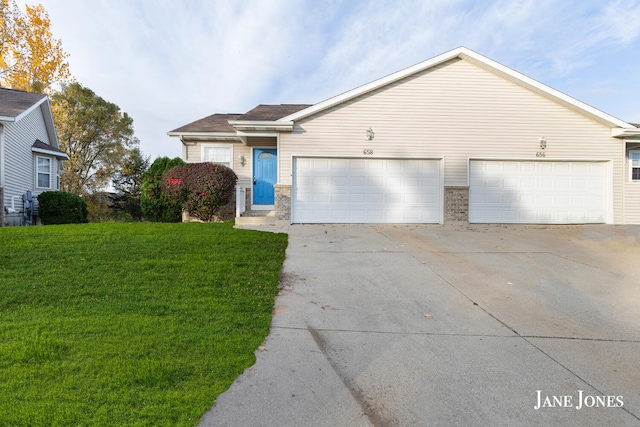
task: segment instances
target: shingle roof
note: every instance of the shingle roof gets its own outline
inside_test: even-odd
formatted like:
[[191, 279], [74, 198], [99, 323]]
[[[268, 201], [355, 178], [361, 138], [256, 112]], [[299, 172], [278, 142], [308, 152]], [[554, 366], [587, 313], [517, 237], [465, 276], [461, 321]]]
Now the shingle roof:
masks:
[[178, 128], [170, 132], [184, 133], [197, 132], [210, 132], [231, 133], [235, 133], [235, 129], [227, 122], [230, 120], [237, 120], [242, 114], [215, 114], [198, 120]]
[[634, 123], [629, 123], [632, 125], [636, 127], [640, 128], [640, 124]]
[[286, 116], [312, 106], [308, 104], [291, 104], [269, 105], [261, 104], [241, 116], [236, 120], [257, 121], [274, 121]]
[[0, 117], [8, 117], [15, 118], [42, 100], [47, 95], [26, 92], [10, 89], [0, 88]]
[[67, 156], [65, 152], [54, 147], [37, 139], [36, 140], [32, 146], [32, 148], [34, 148], [46, 150], [57, 153]]

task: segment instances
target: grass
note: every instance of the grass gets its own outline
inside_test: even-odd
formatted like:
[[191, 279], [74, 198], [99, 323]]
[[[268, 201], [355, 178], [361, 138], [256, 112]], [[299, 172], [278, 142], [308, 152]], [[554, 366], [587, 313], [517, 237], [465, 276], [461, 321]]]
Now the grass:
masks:
[[246, 368], [255, 362], [254, 352], [269, 332], [273, 305], [287, 241], [287, 235], [233, 229], [231, 224], [166, 224], [148, 223], [128, 224], [107, 223], [78, 225], [0, 228], [0, 426], [189, 426], [197, 424], [200, 417]]

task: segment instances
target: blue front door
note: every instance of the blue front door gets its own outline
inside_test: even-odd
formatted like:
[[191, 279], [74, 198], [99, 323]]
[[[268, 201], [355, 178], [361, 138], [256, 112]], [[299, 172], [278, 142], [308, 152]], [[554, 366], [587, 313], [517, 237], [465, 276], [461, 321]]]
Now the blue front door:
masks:
[[274, 205], [274, 185], [277, 179], [277, 149], [253, 149], [253, 156], [254, 181], [253, 190], [253, 204]]

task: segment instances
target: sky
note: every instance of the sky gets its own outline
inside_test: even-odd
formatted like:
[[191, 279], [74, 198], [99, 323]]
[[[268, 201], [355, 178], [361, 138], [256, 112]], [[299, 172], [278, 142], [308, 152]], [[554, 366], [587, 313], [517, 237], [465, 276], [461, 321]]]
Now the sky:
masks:
[[51, 18], [53, 37], [61, 40], [75, 79], [109, 102], [114, 103], [133, 118], [136, 137], [144, 154], [152, 160], [161, 156], [180, 157], [182, 143], [166, 134], [173, 129], [215, 113], [243, 113], [260, 104], [302, 103], [313, 104], [461, 46], [464, 46], [626, 122], [640, 123], [640, 0], [368, 0], [35, 0], [26, 4], [42, 4]]

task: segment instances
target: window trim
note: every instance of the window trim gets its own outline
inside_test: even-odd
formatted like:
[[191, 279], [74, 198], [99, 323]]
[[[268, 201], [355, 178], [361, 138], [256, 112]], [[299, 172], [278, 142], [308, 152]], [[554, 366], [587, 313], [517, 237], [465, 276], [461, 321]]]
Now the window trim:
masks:
[[[201, 150], [201, 162], [208, 162], [216, 164], [221, 164], [230, 168], [233, 169], [234, 162], [233, 145], [231, 144], [203, 144]], [[209, 160], [205, 160], [205, 152], [207, 148], [225, 148], [229, 150], [229, 160], [228, 165], [224, 163], [220, 162], [216, 162]]]
[[[36, 188], [41, 189], [51, 189], [53, 170], [53, 162], [51, 158], [42, 156], [36, 156], [36, 169], [35, 174]], [[48, 172], [41, 172], [39, 168], [39, 159], [43, 159], [48, 161]], [[39, 176], [40, 174], [44, 175], [48, 175], [48, 185], [45, 187], [39, 185], [40, 183]]]
[[640, 165], [634, 167], [633, 164], [632, 154], [638, 154], [636, 155], [640, 156], [640, 149], [632, 149], [628, 151], [629, 173], [629, 181], [632, 182], [640, 182], [640, 178], [634, 179], [633, 176], [633, 172], [634, 168], [639, 169], [640, 169]]

